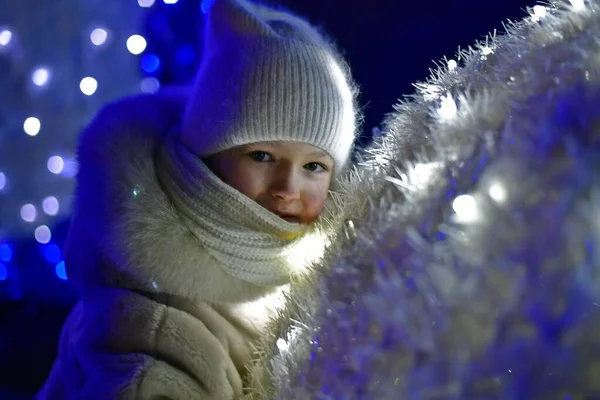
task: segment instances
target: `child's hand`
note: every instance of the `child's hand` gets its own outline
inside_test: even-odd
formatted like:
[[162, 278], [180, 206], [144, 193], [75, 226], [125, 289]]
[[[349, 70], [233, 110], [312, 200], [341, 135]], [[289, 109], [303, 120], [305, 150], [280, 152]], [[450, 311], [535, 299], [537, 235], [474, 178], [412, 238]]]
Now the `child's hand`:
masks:
[[101, 289], [83, 298], [82, 303], [68, 322], [69, 328], [71, 352], [75, 362], [68, 364], [81, 365], [81, 371], [69, 371], [65, 378], [75, 373], [81, 377], [81, 386], [76, 394], [76, 398], [147, 399], [163, 398], [170, 399], [194, 398], [222, 400], [239, 399], [243, 396], [241, 371], [250, 354], [246, 342], [235, 328], [208, 305], [193, 305], [179, 300], [170, 304], [159, 303], [141, 294], [121, 289]]

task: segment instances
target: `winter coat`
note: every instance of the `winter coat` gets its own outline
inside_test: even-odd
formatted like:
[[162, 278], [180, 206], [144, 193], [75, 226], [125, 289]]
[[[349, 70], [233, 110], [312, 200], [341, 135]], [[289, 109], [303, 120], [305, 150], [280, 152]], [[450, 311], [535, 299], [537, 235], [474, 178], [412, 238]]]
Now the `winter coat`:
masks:
[[247, 367], [252, 357], [252, 344], [260, 335], [273, 311], [268, 302], [276, 288], [260, 287], [227, 275], [188, 232], [156, 177], [154, 155], [158, 143], [177, 123], [185, 101], [184, 94], [170, 95], [144, 95], [121, 100], [105, 107], [81, 136], [78, 150], [79, 168], [72, 221], [67, 241], [65, 257], [69, 278], [80, 292], [80, 299], [65, 323], [60, 340], [58, 357], [47, 381], [38, 395], [39, 400], [94, 399], [204, 399], [227, 400], [242, 397], [244, 384], [249, 378]]

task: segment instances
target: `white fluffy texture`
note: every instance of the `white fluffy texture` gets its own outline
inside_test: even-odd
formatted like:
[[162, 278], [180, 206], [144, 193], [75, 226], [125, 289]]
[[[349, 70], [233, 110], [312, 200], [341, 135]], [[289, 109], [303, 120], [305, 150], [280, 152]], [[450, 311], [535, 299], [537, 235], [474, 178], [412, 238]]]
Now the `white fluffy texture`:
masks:
[[269, 396], [284, 399], [487, 399], [596, 398], [600, 396], [600, 255], [600, 157], [600, 0], [590, 0], [580, 10], [564, 0], [547, 6], [547, 15], [509, 24], [506, 36], [492, 38], [459, 55], [457, 68], [442, 66], [387, 118], [383, 135], [363, 155], [365, 160], [346, 183], [340, 200], [351, 217], [329, 251], [316, 283], [293, 289], [291, 300], [274, 329], [290, 342], [283, 352], [266, 345], [264, 358], [273, 366], [275, 389]]
[[335, 162], [334, 174], [345, 170], [357, 130], [356, 92], [343, 59], [316, 29], [303, 19], [291, 13], [243, 0], [215, 0], [208, 13], [204, 34], [204, 54], [182, 124], [182, 141], [190, 151], [202, 158], [236, 146], [265, 141], [289, 141], [306, 143], [322, 149], [332, 156]]
[[[273, 287], [289, 283], [291, 275], [302, 274], [303, 267], [321, 255], [325, 246], [324, 240], [320, 240], [319, 230], [313, 227], [286, 221], [249, 198], [217, 177], [204, 163], [171, 136], [162, 146], [156, 158], [159, 180], [182, 216], [182, 221], [212, 257], [219, 262], [220, 267], [231, 276], [256, 285]], [[312, 244], [312, 253], [305, 250]], [[315, 246], [315, 242], [321, 242], [322, 246]], [[299, 256], [307, 256], [302, 261]]]
[[[221, 399], [239, 398], [253, 355], [253, 344], [261, 337], [274, 310], [283, 303], [280, 292], [286, 287], [275, 283], [260, 285], [232, 276], [206, 248], [195, 233], [191, 216], [171, 202], [166, 185], [162, 186], [157, 175], [157, 152], [165, 136], [177, 124], [185, 99], [184, 94], [175, 96], [140, 96], [121, 100], [105, 107], [80, 137], [78, 153], [79, 169], [74, 210], [65, 253], [69, 278], [81, 293], [80, 301], [63, 327], [58, 358], [39, 399], [99, 398], [106, 399], [186, 398]], [[299, 254], [286, 264], [300, 270], [306, 263], [305, 236], [293, 247]], [[237, 219], [239, 223], [260, 222], [269, 227], [260, 214]], [[270, 227], [284, 233], [294, 224], [271, 222]], [[249, 204], [242, 210], [249, 214], [260, 206]], [[230, 220], [220, 219], [223, 224], [230, 223], [225, 231], [233, 230]], [[242, 256], [237, 262], [246, 263]]]
[[221, 301], [236, 302], [252, 301], [276, 290], [276, 286], [262, 287], [229, 275], [205, 249], [183, 220], [184, 216], [175, 207], [159, 183], [155, 166], [155, 155], [160, 142], [176, 123], [184, 99], [168, 99], [157, 96], [143, 96], [123, 100], [107, 106], [81, 136], [78, 155], [80, 164], [73, 217], [66, 248], [66, 263], [70, 280], [82, 290], [103, 284], [147, 291], [172, 294], [194, 301], [216, 302]]

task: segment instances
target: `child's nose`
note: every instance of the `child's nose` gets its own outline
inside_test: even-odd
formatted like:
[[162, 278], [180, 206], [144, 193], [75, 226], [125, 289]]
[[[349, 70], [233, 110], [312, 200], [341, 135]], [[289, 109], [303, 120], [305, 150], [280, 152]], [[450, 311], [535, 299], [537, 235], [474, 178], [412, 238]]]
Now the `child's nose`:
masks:
[[279, 171], [271, 183], [269, 190], [271, 195], [285, 201], [290, 201], [299, 199], [300, 195], [300, 187], [298, 178], [292, 169], [287, 169], [284, 171]]

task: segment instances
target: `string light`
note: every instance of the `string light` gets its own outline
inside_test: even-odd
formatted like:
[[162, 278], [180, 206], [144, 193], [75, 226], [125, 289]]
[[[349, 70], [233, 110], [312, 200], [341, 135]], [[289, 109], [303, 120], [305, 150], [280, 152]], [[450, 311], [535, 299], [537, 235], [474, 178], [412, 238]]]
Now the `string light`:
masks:
[[22, 219], [27, 222], [34, 222], [36, 218], [37, 214], [36, 207], [32, 204], [26, 204], [21, 207], [20, 214]]
[[458, 66], [457, 61], [456, 61], [452, 59], [450, 61], [449, 59], [447, 66], [448, 64], [448, 70], [451, 71], [455, 70], [457, 67]]
[[144, 8], [151, 7], [155, 2], [155, 0], [138, 0], [138, 5], [141, 7], [146, 7]]
[[30, 117], [25, 120], [25, 121], [23, 125], [23, 128], [26, 134], [30, 136], [35, 136], [40, 132], [41, 128], [41, 123], [39, 119], [35, 117]]
[[[76, 161], [70, 155], [73, 149], [54, 146], [71, 142], [71, 138], [92, 118], [96, 110], [112, 99], [130, 94], [131, 87], [140, 81], [139, 61], [129, 53], [142, 53], [146, 47], [146, 40], [138, 35], [120, 34], [140, 25], [145, 14], [138, 8], [121, 7], [119, 12], [103, 13], [107, 5], [85, 2], [84, 6], [72, 10], [71, 18], [77, 22], [49, 36], [52, 19], [46, 19], [35, 25], [20, 27], [19, 32], [11, 25], [0, 24], [0, 56], [7, 54], [10, 67], [0, 80], [13, 83], [14, 91], [20, 87], [30, 88], [14, 106], [16, 111], [8, 114], [8, 125], [22, 129], [22, 137], [10, 138], [0, 134], [0, 141], [8, 143], [7, 153], [0, 170], [0, 197], [7, 207], [0, 207], [0, 231], [20, 238], [26, 235], [44, 246], [38, 246], [52, 266], [56, 265], [59, 278], [67, 279], [60, 267], [61, 256], [56, 245], [50, 242], [54, 227], [45, 220], [62, 223], [52, 217], [68, 212], [68, 205], [58, 200], [70, 197], [74, 182], [69, 179], [74, 177], [78, 168]], [[52, 43], [62, 45], [82, 41], [87, 44], [86, 55], [93, 62], [73, 63], [71, 58], [62, 56], [60, 52], [45, 51]], [[28, 154], [43, 154], [49, 151], [48, 158], [41, 158], [41, 166], [31, 162], [32, 158], [20, 157], [17, 153], [24, 145]], [[81, 97], [91, 96], [84, 109], [70, 98], [73, 89], [80, 92]], [[5, 22], [18, 21], [21, 15], [9, 8], [2, 16]], [[0, 242], [0, 262], [5, 262], [8, 269], [13, 267], [5, 256], [7, 247]], [[40, 12], [55, 12], [57, 7], [49, 1]], [[153, 6], [156, 0], [137, 0], [140, 7]], [[111, 16], [104, 21], [96, 18], [101, 15]], [[62, 118], [77, 112], [78, 118]], [[107, 46], [114, 41], [123, 43], [119, 46]], [[25, 192], [31, 199], [18, 198]], [[145, 69], [152, 70], [152, 63], [148, 63]], [[158, 80], [151, 86], [158, 88]], [[114, 70], [123, 71], [115, 76]], [[43, 138], [30, 139], [42, 134]]]
[[152, 54], [147, 54], [142, 57], [141, 62], [141, 68], [147, 73], [151, 74], [155, 72], [159, 69], [160, 65], [160, 61], [158, 57], [156, 55]]
[[460, 195], [454, 199], [452, 207], [456, 214], [459, 218], [461, 222], [471, 222], [475, 221], [478, 215], [477, 208], [477, 204], [475, 199], [470, 195]]
[[6, 46], [11, 42], [12, 36], [12, 32], [9, 30], [5, 30], [7, 29], [0, 31], [0, 46]]
[[138, 55], [142, 53], [145, 49], [147, 44], [145, 38], [140, 35], [131, 35], [127, 40], [126, 45], [129, 52], [135, 55]]
[[60, 261], [60, 262], [56, 264], [55, 271], [57, 277], [63, 280], [67, 280], [68, 278], [66, 272], [66, 268], [65, 263], [64, 261]]
[[153, 77], [149, 77], [142, 80], [140, 87], [141, 91], [147, 93], [155, 93], [160, 88], [160, 84], [159, 80]]
[[491, 198], [498, 203], [503, 203], [506, 201], [507, 197], [506, 188], [505, 190], [504, 186], [499, 183], [493, 183], [489, 188], [488, 192]]
[[48, 245], [44, 247], [42, 251], [43, 255], [47, 262], [54, 264], [59, 262], [61, 258], [61, 252], [59, 247], [55, 244], [49, 243]]
[[285, 352], [289, 346], [288, 342], [284, 339], [283, 338], [279, 338], [278, 340], [277, 338], [276, 344], [280, 352]]
[[58, 214], [59, 208], [59, 203], [56, 197], [52, 196], [49, 196], [44, 199], [42, 203], [42, 207], [45, 213], [50, 216], [54, 216]]
[[44, 225], [40, 225], [42, 226], [39, 226], [35, 229], [34, 236], [37, 242], [43, 244], [49, 243], [51, 239], [51, 232], [48, 226]]
[[50, 76], [48, 69], [44, 68], [38, 68], [33, 72], [32, 77], [32, 81], [35, 85], [40, 87], [45, 85], [48, 83]]
[[47, 163], [47, 167], [50, 172], [54, 174], [59, 174], [63, 171], [65, 164], [63, 158], [59, 156], [53, 156], [48, 159]]
[[450, 119], [454, 117], [457, 113], [457, 106], [454, 100], [450, 94], [448, 94], [442, 98], [441, 104], [438, 110], [438, 115], [443, 119]]
[[93, 95], [96, 91], [98, 86], [97, 80], [91, 77], [86, 77], [81, 80], [80, 85], [80, 89], [82, 93], [88, 96], [89, 96]]
[[575, 10], [582, 10], [585, 8], [584, 1], [585, 0], [569, 0], [571, 4]]
[[547, 10], [545, 6], [539, 5], [535, 5], [532, 10], [532, 14], [533, 13], [531, 17], [532, 21], [537, 22], [543, 18], [547, 16]]
[[12, 248], [6, 243], [4, 243], [0, 245], [0, 261], [5, 262], [10, 262], [12, 259]]
[[485, 56], [489, 55], [493, 53], [493, 49], [490, 47], [488, 46], [486, 46], [482, 48], [481, 52], [483, 56]]
[[162, 1], [166, 4], [175, 4], [179, 1], [177, 0], [164, 0]]
[[105, 43], [108, 37], [108, 33], [105, 29], [99, 28], [97, 28], [92, 31], [90, 35], [90, 39], [93, 44], [97, 46], [100, 46]]

